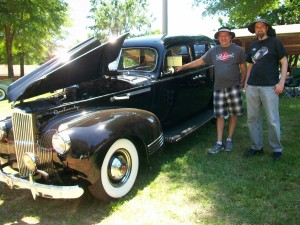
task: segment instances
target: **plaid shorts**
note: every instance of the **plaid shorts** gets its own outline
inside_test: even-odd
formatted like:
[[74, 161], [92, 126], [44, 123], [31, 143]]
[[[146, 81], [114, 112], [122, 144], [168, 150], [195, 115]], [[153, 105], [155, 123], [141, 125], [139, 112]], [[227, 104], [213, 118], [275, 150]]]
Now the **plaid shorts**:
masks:
[[230, 115], [242, 115], [243, 113], [242, 98], [242, 89], [240, 85], [239, 85], [232, 87], [214, 91], [214, 97], [213, 101], [214, 105], [214, 115], [216, 118], [219, 117], [224, 117]]

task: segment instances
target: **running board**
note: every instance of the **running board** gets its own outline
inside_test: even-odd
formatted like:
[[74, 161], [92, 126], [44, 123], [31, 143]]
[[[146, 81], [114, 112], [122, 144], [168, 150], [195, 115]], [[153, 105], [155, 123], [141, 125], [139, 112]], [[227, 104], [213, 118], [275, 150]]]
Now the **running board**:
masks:
[[168, 130], [164, 133], [164, 138], [166, 143], [175, 143], [179, 141], [183, 138], [185, 137], [196, 130], [209, 121], [214, 118], [213, 110], [209, 110], [205, 112], [196, 117], [195, 117], [190, 120], [186, 122]]

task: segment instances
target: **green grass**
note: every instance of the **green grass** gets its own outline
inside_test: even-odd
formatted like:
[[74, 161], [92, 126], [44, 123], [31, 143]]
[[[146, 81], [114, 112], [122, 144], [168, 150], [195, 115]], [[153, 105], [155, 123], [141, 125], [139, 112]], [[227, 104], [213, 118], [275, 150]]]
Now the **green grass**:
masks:
[[[143, 167], [135, 185], [132, 191], [124, 198], [118, 201], [107, 203], [96, 200], [87, 192], [80, 198], [73, 200], [52, 200], [39, 198], [34, 201], [28, 191], [20, 190], [10, 190], [5, 184], [0, 184], [0, 224], [122, 224], [141, 224], [145, 225], [160, 224], [214, 224], [300, 224], [300, 144], [299, 140], [300, 108], [300, 98], [289, 99], [283, 98], [280, 103], [282, 142], [285, 150], [281, 161], [273, 161], [265, 136], [265, 155], [244, 159], [243, 154], [250, 146], [246, 121], [246, 114], [239, 119], [234, 138], [234, 151], [229, 153], [221, 152], [216, 155], [208, 155], [207, 153], [216, 140], [216, 131], [215, 124], [208, 123], [192, 135], [177, 144], [167, 145], [165, 149], [152, 157], [151, 168]], [[0, 103], [1, 112], [4, 103]], [[263, 127], [266, 131], [266, 123]]]

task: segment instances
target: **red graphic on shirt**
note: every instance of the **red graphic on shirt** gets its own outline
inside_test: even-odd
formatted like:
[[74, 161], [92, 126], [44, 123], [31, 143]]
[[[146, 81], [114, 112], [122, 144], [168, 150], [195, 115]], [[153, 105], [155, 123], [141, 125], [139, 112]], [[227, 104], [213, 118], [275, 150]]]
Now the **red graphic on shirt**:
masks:
[[228, 61], [229, 59], [234, 57], [234, 53], [230, 54], [228, 52], [224, 52], [216, 56], [217, 60], [220, 60], [224, 62]]

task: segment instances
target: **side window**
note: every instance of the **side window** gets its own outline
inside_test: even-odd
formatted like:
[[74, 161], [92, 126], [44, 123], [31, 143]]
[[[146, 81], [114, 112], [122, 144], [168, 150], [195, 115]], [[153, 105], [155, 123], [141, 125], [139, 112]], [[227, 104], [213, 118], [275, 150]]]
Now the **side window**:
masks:
[[200, 58], [205, 54], [206, 50], [206, 44], [195, 44], [194, 47], [195, 53], [195, 57], [196, 59]]
[[213, 47], [214, 47], [214, 45], [210, 43], [197, 43], [195, 44], [194, 45], [195, 59], [201, 58], [207, 51]]
[[181, 66], [188, 63], [192, 61], [191, 52], [189, 46], [185, 45], [175, 45], [177, 46], [173, 46], [167, 49], [165, 56], [164, 63], [164, 71], [165, 73], [172, 72], [173, 74], [174, 70], [174, 67], [179, 66]]

